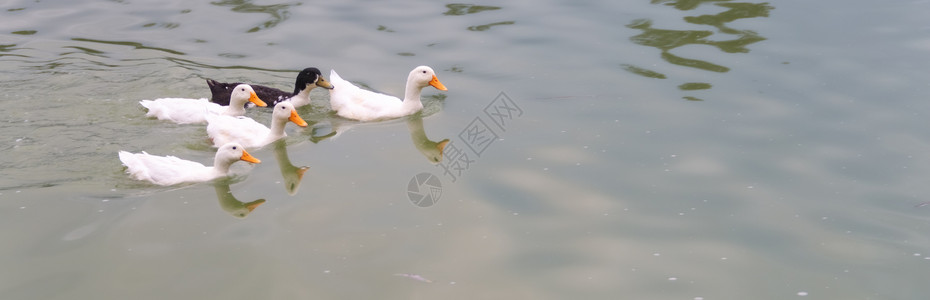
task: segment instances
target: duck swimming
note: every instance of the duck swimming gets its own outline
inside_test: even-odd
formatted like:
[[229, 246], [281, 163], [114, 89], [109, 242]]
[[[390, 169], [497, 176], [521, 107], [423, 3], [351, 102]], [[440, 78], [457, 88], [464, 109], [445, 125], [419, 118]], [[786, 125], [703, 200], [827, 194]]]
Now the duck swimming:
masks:
[[293, 104], [288, 101], [282, 101], [275, 105], [272, 115], [271, 128], [266, 127], [250, 118], [225, 116], [216, 115], [208, 117], [208, 125], [206, 130], [208, 134], [213, 140], [215, 146], [223, 145], [227, 143], [234, 142], [239, 143], [248, 148], [257, 148], [262, 147], [286, 136], [284, 130], [285, 126], [288, 121], [292, 122], [302, 127], [309, 125], [297, 114]]
[[[259, 98], [269, 102], [272, 106], [282, 101], [289, 101], [293, 103], [295, 107], [300, 107], [310, 103], [309, 93], [313, 88], [318, 87], [329, 89], [333, 89], [333, 85], [323, 78], [319, 69], [311, 67], [305, 69], [298, 73], [295, 84], [294, 92], [290, 93], [285, 91], [270, 87], [259, 85], [252, 85], [252, 86]], [[208, 78], [207, 82], [212, 94], [211, 102], [226, 106], [230, 105], [230, 98], [233, 88], [241, 83], [227, 83], [219, 82]]]
[[125, 151], [119, 151], [119, 157], [121, 161], [127, 168], [127, 172], [133, 179], [148, 181], [157, 185], [168, 186], [182, 183], [203, 182], [226, 176], [231, 165], [235, 162], [240, 160], [260, 164], [260, 160], [253, 157], [246, 151], [243, 146], [236, 143], [230, 143], [219, 147], [214, 158], [214, 165], [209, 167], [197, 162], [181, 159], [174, 156], [159, 156], [151, 155], [145, 152], [137, 153], [132, 153]]
[[396, 118], [419, 112], [423, 107], [420, 97], [422, 89], [427, 86], [432, 86], [441, 91], [448, 90], [437, 78], [433, 69], [427, 66], [418, 66], [409, 73], [406, 83], [405, 96], [403, 100], [396, 97], [361, 89], [340, 77], [335, 70], [331, 70], [330, 80], [336, 88], [330, 90], [330, 106], [340, 117], [361, 121], [371, 121]]
[[198, 99], [176, 98], [161, 98], [153, 100], [143, 100], [139, 102], [143, 107], [148, 109], [146, 116], [151, 117], [155, 117], [160, 120], [166, 120], [181, 124], [204, 123], [207, 115], [216, 115], [239, 116], [244, 115], [245, 111], [244, 107], [245, 103], [250, 102], [258, 106], [267, 106], [267, 104], [258, 97], [252, 87], [246, 84], [238, 84], [230, 93], [230, 99], [235, 105], [225, 107], [218, 104], [209, 102], [204, 98]]

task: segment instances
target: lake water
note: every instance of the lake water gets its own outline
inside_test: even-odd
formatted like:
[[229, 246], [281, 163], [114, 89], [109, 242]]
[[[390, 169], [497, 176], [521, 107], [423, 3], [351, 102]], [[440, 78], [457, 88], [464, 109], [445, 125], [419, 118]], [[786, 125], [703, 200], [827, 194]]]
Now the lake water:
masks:
[[[524, 1], [485, 3], [334, 1], [327, 2], [219, 1], [13, 1], [0, 4], [0, 254], [0, 299], [926, 299], [930, 274], [930, 114], [930, 1], [671, 1]], [[202, 125], [178, 125], [147, 118], [138, 100], [162, 97], [210, 97], [204, 79], [253, 82], [290, 90], [298, 70], [312, 66], [386, 93], [401, 95], [406, 74], [417, 65], [431, 65], [449, 90], [424, 89], [425, 111], [417, 117], [363, 124], [340, 119], [329, 110], [326, 90], [312, 90], [313, 104], [298, 111], [312, 125], [305, 129], [289, 125], [284, 142], [252, 151], [262, 164], [235, 163], [231, 179], [163, 188], [129, 179], [116, 154], [120, 150], [175, 156], [210, 164], [214, 155]], [[264, 122], [271, 118], [269, 110], [251, 110], [247, 115]], [[436, 144], [448, 139], [443, 155], [437, 155]]]

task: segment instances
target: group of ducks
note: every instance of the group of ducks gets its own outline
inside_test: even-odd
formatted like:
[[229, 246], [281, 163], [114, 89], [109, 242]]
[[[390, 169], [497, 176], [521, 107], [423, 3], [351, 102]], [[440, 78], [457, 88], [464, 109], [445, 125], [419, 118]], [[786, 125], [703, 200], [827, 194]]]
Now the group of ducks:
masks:
[[[418, 66], [410, 72], [407, 79], [404, 99], [362, 89], [341, 78], [333, 69], [330, 74], [330, 82], [325, 79], [317, 68], [306, 68], [298, 74], [293, 93], [265, 86], [242, 83], [225, 83], [206, 79], [212, 94], [212, 99], [162, 98], [151, 100], [143, 100], [139, 103], [148, 110], [147, 116], [182, 124], [207, 124], [206, 131], [217, 149], [213, 166], [208, 167], [200, 163], [171, 156], [156, 156], [145, 152], [135, 153], [120, 150], [119, 157], [132, 178], [166, 186], [184, 183], [209, 181], [227, 175], [231, 165], [239, 160], [254, 163], [261, 162], [249, 154], [246, 149], [260, 148], [286, 136], [284, 129], [288, 121], [305, 128], [308, 124], [297, 114], [296, 107], [310, 104], [309, 91], [317, 87], [328, 89], [330, 94], [330, 107], [341, 117], [364, 122], [398, 118], [416, 113], [424, 107], [419, 97], [423, 88], [430, 86], [443, 91], [448, 90], [437, 78], [433, 69], [427, 66]], [[274, 107], [270, 128], [244, 116], [246, 107], [267, 107], [270, 103]]]

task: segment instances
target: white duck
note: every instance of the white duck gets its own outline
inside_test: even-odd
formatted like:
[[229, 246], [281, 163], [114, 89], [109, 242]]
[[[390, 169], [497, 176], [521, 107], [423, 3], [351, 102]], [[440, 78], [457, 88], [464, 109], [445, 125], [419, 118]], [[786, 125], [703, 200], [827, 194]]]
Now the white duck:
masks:
[[236, 143], [229, 143], [219, 148], [216, 153], [213, 167], [207, 167], [200, 163], [181, 159], [173, 156], [159, 156], [151, 155], [145, 152], [139, 153], [132, 153], [124, 151], [119, 151], [119, 158], [127, 168], [127, 172], [134, 179], [148, 181], [158, 185], [168, 186], [188, 182], [203, 182], [226, 176], [231, 165], [235, 162], [240, 160], [255, 163], [261, 162], [246, 152], [243, 146]]
[[214, 146], [218, 147], [227, 143], [234, 142], [239, 143], [248, 148], [255, 148], [262, 147], [286, 136], [284, 129], [287, 122], [290, 121], [302, 127], [306, 127], [308, 125], [297, 113], [292, 103], [288, 101], [282, 101], [275, 105], [272, 115], [271, 128], [266, 127], [250, 118], [225, 116], [220, 115], [208, 116], [208, 124], [206, 130], [208, 134], [213, 140]]
[[409, 73], [406, 85], [405, 96], [403, 100], [392, 96], [361, 89], [340, 77], [335, 70], [331, 70], [330, 79], [334, 88], [330, 90], [330, 106], [339, 116], [350, 119], [362, 121], [371, 121], [401, 117], [420, 111], [423, 107], [420, 97], [422, 89], [428, 85], [434, 87], [439, 90], [446, 91], [447, 89], [437, 78], [433, 69], [427, 66], [419, 66]]
[[234, 105], [224, 106], [210, 102], [204, 98], [198, 99], [176, 98], [161, 98], [153, 100], [144, 100], [140, 101], [141, 105], [148, 109], [146, 116], [155, 117], [161, 120], [166, 120], [181, 124], [202, 123], [206, 122], [206, 115], [217, 115], [240, 116], [245, 114], [244, 106], [247, 102], [251, 102], [258, 106], [267, 106], [267, 104], [258, 97], [252, 87], [247, 84], [237, 85], [231, 95], [230, 100]]

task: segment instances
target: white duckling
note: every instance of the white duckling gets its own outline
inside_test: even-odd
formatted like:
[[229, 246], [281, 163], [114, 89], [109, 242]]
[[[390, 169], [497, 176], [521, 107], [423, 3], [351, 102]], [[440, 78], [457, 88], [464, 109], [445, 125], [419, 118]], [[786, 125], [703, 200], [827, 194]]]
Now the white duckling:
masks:
[[217, 115], [208, 117], [208, 125], [206, 130], [208, 134], [213, 140], [214, 146], [218, 147], [227, 143], [234, 142], [239, 143], [248, 148], [257, 148], [262, 147], [286, 136], [284, 129], [287, 122], [290, 121], [302, 127], [306, 127], [308, 125], [297, 113], [292, 103], [288, 101], [282, 101], [275, 105], [272, 115], [271, 129], [249, 118]]
[[211, 102], [204, 98], [198, 99], [176, 98], [161, 98], [153, 100], [144, 100], [140, 101], [141, 105], [148, 109], [146, 116], [155, 117], [161, 120], [166, 120], [181, 124], [204, 123], [207, 115], [216, 115], [241, 116], [245, 114], [245, 110], [244, 106], [247, 102], [251, 102], [258, 106], [267, 106], [267, 104], [258, 97], [252, 87], [247, 84], [241, 84], [236, 86], [231, 95], [230, 100], [234, 105], [224, 106]]
[[253, 157], [246, 151], [243, 146], [236, 143], [230, 143], [218, 148], [212, 167], [207, 167], [200, 163], [181, 159], [174, 156], [159, 156], [151, 155], [145, 152], [139, 153], [132, 153], [124, 151], [119, 151], [119, 158], [127, 168], [127, 172], [134, 179], [148, 181], [158, 185], [166, 186], [189, 182], [203, 182], [226, 176], [231, 165], [235, 162], [240, 160], [260, 164], [260, 160]]
[[418, 66], [409, 73], [406, 85], [405, 96], [403, 100], [392, 96], [361, 89], [340, 77], [335, 70], [331, 70], [330, 79], [334, 88], [330, 90], [330, 106], [340, 117], [361, 121], [370, 121], [396, 118], [419, 112], [423, 107], [420, 97], [422, 89], [428, 85], [442, 91], [448, 90], [437, 78], [433, 69], [427, 66]]

